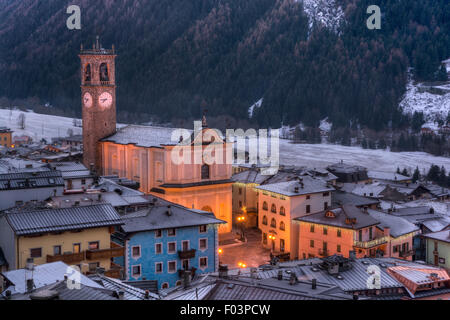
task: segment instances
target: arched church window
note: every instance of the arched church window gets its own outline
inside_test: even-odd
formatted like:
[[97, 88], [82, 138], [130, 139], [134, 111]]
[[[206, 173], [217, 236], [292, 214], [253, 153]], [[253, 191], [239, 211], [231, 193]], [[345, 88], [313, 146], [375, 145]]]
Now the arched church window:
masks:
[[204, 179], [209, 179], [210, 177], [210, 169], [209, 165], [205, 164], [203, 166], [202, 164], [201, 171], [201, 178]]
[[280, 215], [286, 216], [285, 215], [285, 209], [282, 205], [280, 208]]
[[109, 81], [108, 68], [108, 67], [106, 63], [102, 63], [100, 66], [99, 70], [100, 76], [100, 81]]
[[85, 72], [84, 77], [85, 75], [85, 81], [91, 81], [91, 68], [90, 64], [87, 64], [85, 68]]

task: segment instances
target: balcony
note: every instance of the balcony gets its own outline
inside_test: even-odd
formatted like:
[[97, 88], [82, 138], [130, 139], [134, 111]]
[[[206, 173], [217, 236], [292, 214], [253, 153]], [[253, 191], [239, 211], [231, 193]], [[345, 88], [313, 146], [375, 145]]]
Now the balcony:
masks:
[[71, 253], [59, 255], [47, 255], [47, 263], [59, 261], [61, 261], [67, 264], [75, 264], [85, 260], [85, 252], [80, 252], [78, 253]]
[[406, 258], [415, 254], [415, 251], [413, 250], [409, 250], [407, 251], [401, 251], [399, 252], [399, 256], [403, 258]]
[[363, 248], [366, 249], [374, 247], [387, 243], [389, 239], [388, 236], [384, 236], [384, 237], [377, 238], [373, 240], [367, 241], [354, 241], [354, 246], [359, 248]]
[[195, 255], [196, 249], [192, 249], [188, 250], [178, 251], [179, 258], [182, 259], [190, 259], [195, 257]]
[[122, 247], [115, 247], [113, 248], [106, 249], [92, 250], [87, 250], [86, 253], [86, 259], [89, 260], [94, 260], [109, 259], [111, 258], [124, 256], [124, 248]]

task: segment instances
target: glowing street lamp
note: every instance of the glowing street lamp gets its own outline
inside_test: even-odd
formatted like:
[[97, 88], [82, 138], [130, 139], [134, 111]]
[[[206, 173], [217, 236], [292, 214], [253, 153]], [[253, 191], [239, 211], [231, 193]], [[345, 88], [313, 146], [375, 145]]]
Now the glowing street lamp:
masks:
[[247, 267], [245, 263], [241, 262], [239, 262], [238, 265], [240, 268], [246, 268]]
[[219, 254], [222, 254], [223, 253], [223, 249], [219, 248], [218, 251]]

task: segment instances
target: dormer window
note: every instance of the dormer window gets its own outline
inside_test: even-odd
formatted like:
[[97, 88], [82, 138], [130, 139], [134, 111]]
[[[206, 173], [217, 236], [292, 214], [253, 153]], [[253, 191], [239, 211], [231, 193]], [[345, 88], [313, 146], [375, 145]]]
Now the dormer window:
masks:
[[327, 211], [325, 216], [329, 218], [335, 218], [335, 214], [331, 211]]

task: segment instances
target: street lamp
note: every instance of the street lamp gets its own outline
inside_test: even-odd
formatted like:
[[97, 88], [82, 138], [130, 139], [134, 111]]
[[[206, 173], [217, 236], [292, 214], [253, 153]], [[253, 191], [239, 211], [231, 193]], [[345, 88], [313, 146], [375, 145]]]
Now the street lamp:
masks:
[[236, 218], [238, 219], [237, 220], [240, 225], [241, 231], [241, 240], [244, 240], [245, 239], [244, 234], [244, 226], [245, 216], [240, 216]]

